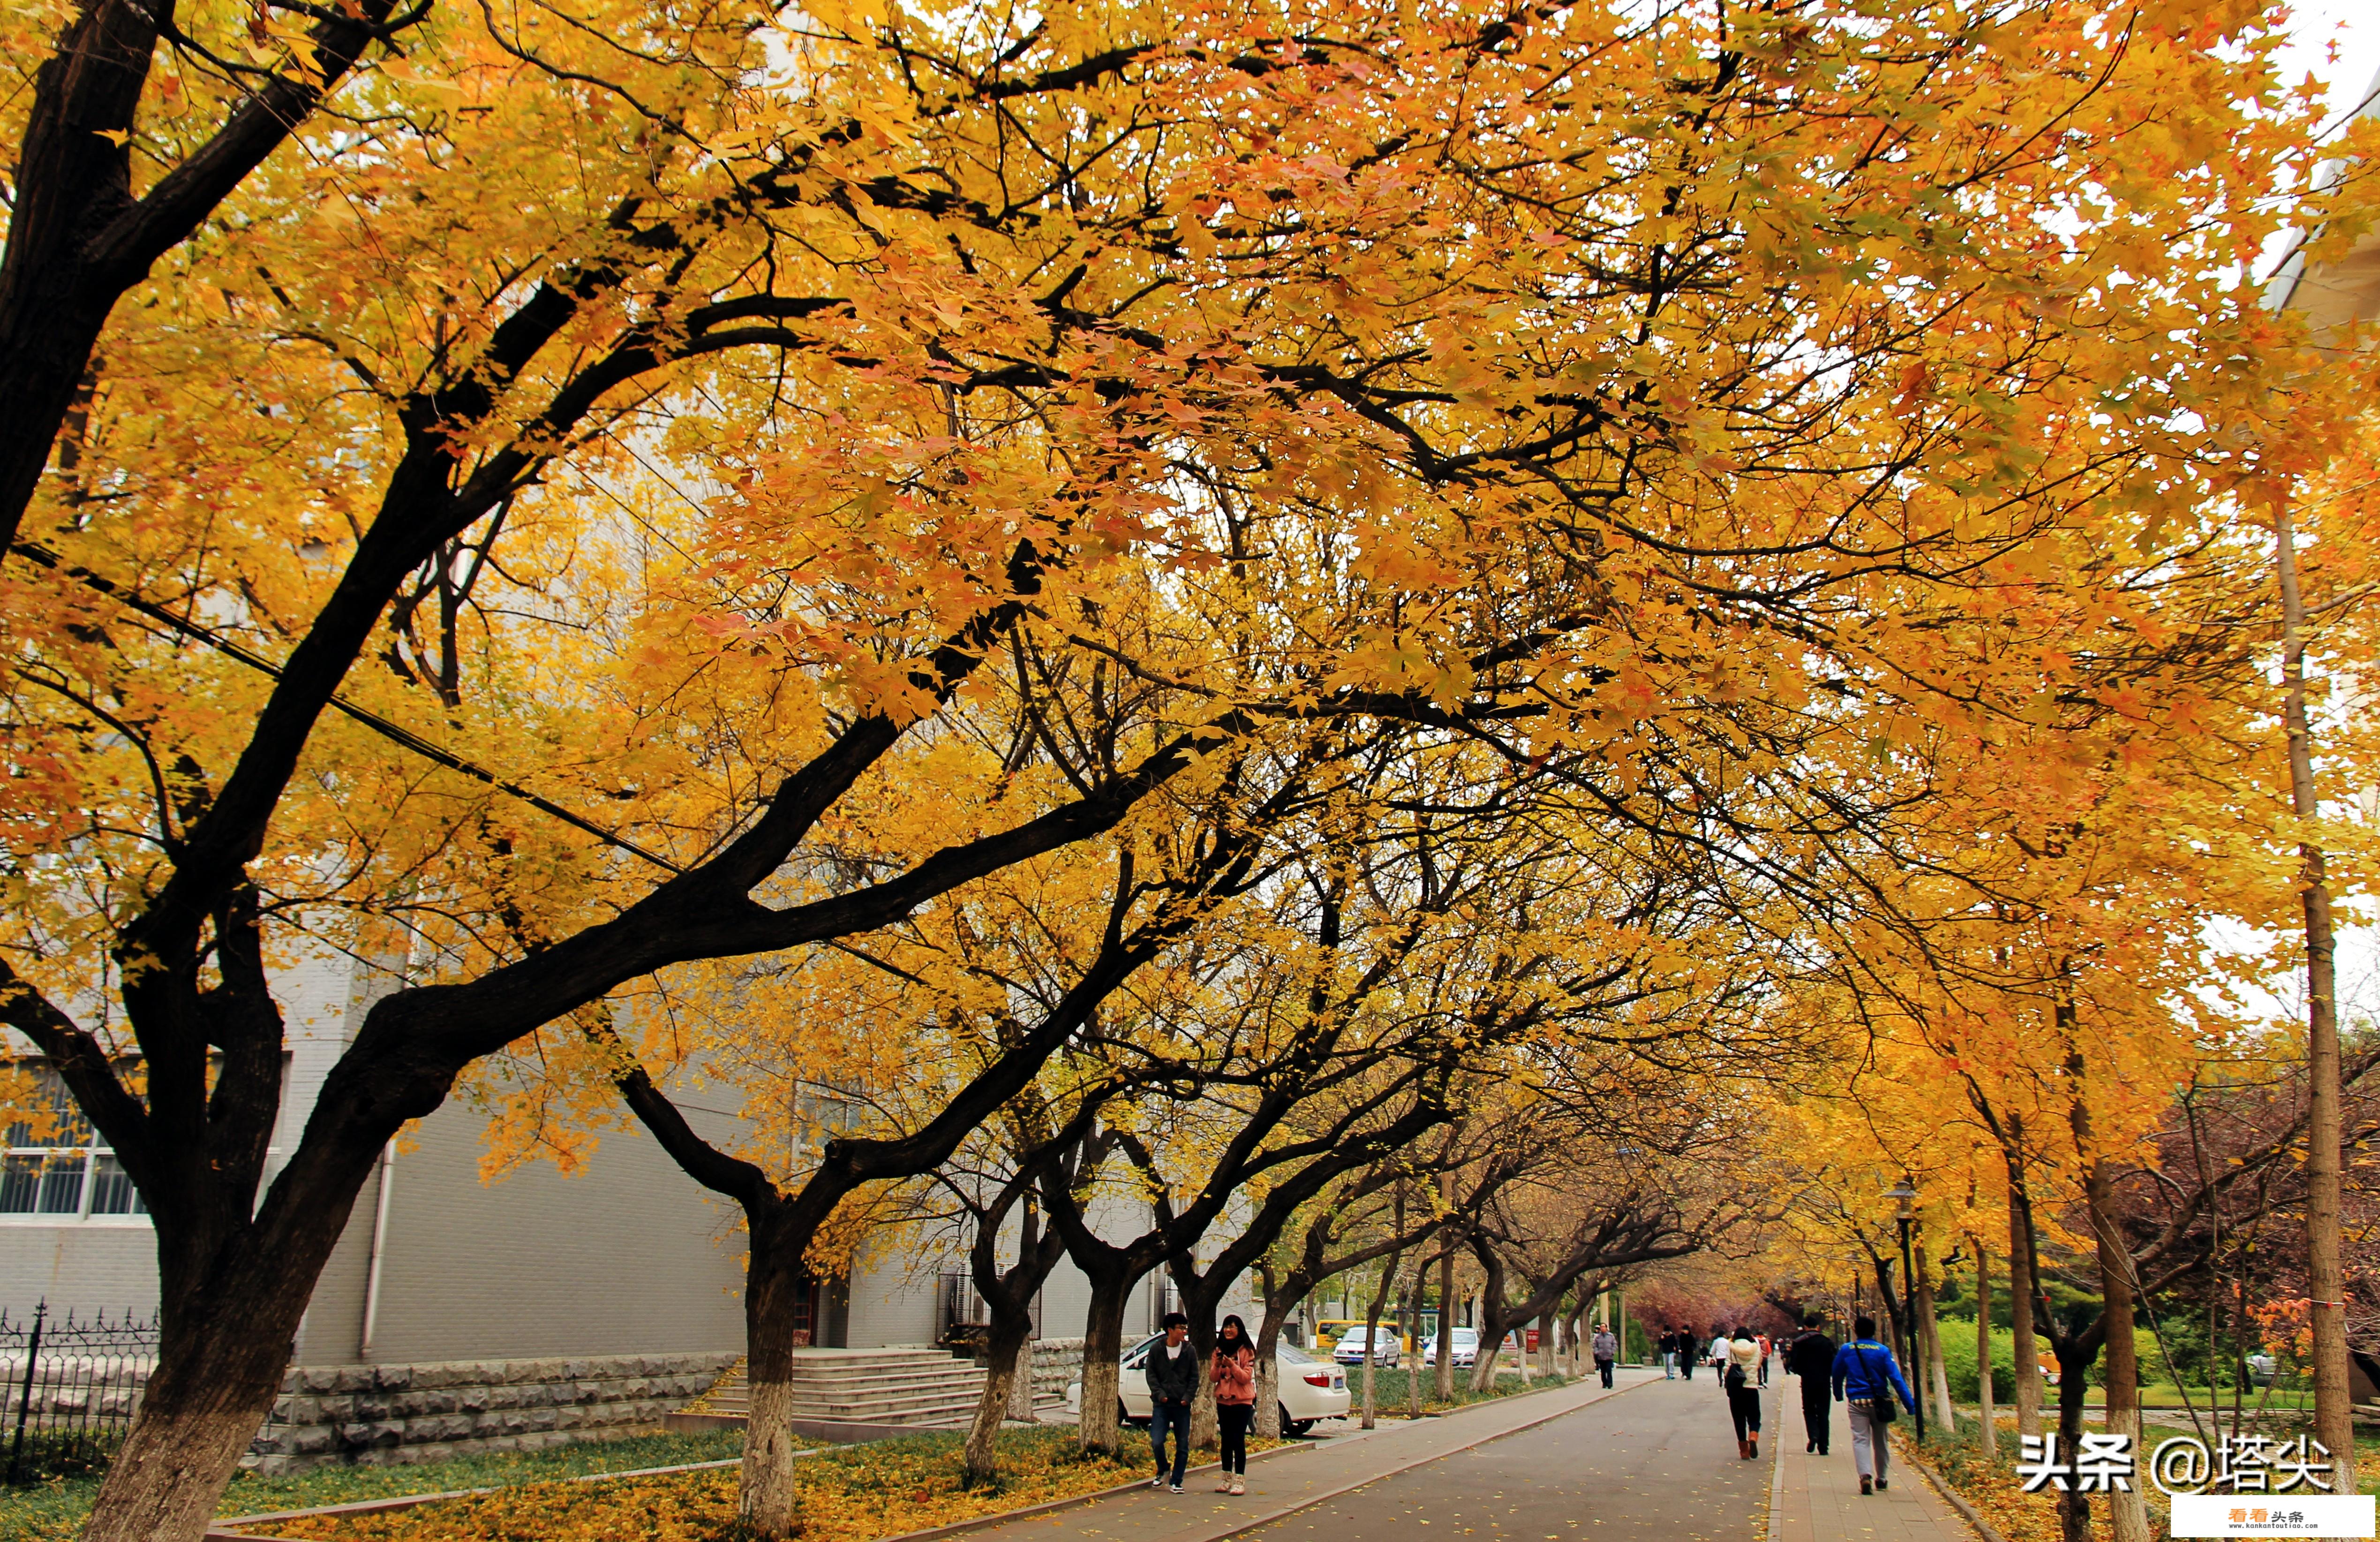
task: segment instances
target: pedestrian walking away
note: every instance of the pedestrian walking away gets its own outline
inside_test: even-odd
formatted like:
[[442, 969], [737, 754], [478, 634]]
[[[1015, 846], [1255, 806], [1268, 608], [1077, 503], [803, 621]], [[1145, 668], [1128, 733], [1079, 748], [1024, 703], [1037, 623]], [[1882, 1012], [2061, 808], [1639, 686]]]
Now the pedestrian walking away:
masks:
[[1823, 1315], [1815, 1311], [1804, 1314], [1803, 1330], [1790, 1344], [1784, 1357], [1784, 1369], [1800, 1379], [1800, 1393], [1807, 1439], [1806, 1451], [1823, 1455], [1829, 1453], [1832, 1392], [1830, 1383], [1837, 1345], [1822, 1330]]
[[1761, 1419], [1761, 1394], [1756, 1379], [1760, 1354], [1759, 1345], [1748, 1329], [1737, 1328], [1733, 1340], [1725, 1342], [1725, 1366], [1721, 1376], [1738, 1442], [1740, 1457], [1757, 1459]]
[[1699, 1351], [1699, 1341], [1690, 1330], [1681, 1329], [1676, 1333], [1677, 1356], [1682, 1379], [1691, 1382]]
[[1718, 1378], [1724, 1400], [1728, 1390], [1726, 1374], [1730, 1363], [1733, 1334], [1731, 1330], [1723, 1326], [1715, 1326], [1706, 1352]]
[[1765, 1331], [1755, 1337], [1759, 1354], [1758, 1385], [1764, 1389], [1767, 1386], [1769, 1376], [1769, 1362], [1774, 1350], [1773, 1341]]
[[1829, 1380], [1835, 1396], [1847, 1402], [1854, 1461], [1864, 1495], [1888, 1488], [1888, 1427], [1897, 1415], [1893, 1402], [1894, 1392], [1913, 1414], [1916, 1405], [1888, 1347], [1875, 1341], [1876, 1323], [1872, 1317], [1861, 1317], [1855, 1321], [1853, 1341], [1836, 1350]]
[[1607, 1324], [1598, 1324], [1590, 1344], [1591, 1351], [1603, 1388], [1611, 1389], [1614, 1385], [1614, 1366], [1619, 1349], [1618, 1342]]
[[1240, 1316], [1226, 1316], [1220, 1330], [1211, 1368], [1220, 1439], [1220, 1492], [1244, 1495], [1247, 1433], [1255, 1413], [1257, 1360], [1254, 1346]]
[[[1172, 1312], [1163, 1317], [1164, 1339], [1150, 1348], [1145, 1362], [1145, 1377], [1151, 1399], [1150, 1439], [1158, 1473], [1149, 1486], [1181, 1493], [1189, 1453], [1191, 1406], [1201, 1382], [1198, 1356], [1187, 1341], [1188, 1318], [1181, 1312]], [[1167, 1442], [1169, 1432], [1175, 1439], [1169, 1471]]]

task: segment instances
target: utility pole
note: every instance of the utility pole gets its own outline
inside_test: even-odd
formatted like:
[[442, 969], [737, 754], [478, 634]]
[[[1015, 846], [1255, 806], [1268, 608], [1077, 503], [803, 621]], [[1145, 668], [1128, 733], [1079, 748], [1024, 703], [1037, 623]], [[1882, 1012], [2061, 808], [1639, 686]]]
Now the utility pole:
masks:
[[[2336, 1015], [2335, 941], [2324, 850], [2308, 831], [2301, 839], [2301, 900], [2304, 921], [2307, 986], [2309, 1109], [2306, 1209], [2314, 1374], [2316, 1439], [2331, 1451], [2336, 1475], [2334, 1493], [2353, 1494], [2356, 1487], [2342, 1260], [2340, 1055]], [[2302, 825], [2317, 818], [2304, 664], [2304, 610], [2299, 586], [2290, 509], [2285, 496], [2275, 504], [2274, 528], [2283, 615], [2283, 669], [2285, 720], [2293, 811]]]

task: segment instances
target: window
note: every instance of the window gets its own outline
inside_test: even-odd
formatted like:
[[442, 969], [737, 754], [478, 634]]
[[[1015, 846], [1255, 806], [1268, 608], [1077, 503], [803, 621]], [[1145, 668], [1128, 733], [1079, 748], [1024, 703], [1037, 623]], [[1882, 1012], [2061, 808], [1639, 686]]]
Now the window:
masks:
[[147, 1212], [134, 1185], [112, 1152], [103, 1147], [52, 1068], [19, 1062], [13, 1069], [19, 1075], [20, 1110], [30, 1103], [31, 1111], [6, 1126], [6, 1156], [0, 1159], [0, 1219], [53, 1221], [144, 1217]]

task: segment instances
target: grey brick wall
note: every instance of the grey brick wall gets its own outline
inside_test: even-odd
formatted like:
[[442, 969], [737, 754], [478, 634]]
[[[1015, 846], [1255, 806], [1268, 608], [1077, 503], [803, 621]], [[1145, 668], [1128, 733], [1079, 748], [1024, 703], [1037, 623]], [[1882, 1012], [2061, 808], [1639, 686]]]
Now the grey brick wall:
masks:
[[706, 1391], [734, 1355], [714, 1353], [672, 1355], [301, 1367], [289, 1372], [271, 1417], [250, 1448], [249, 1465], [274, 1475], [340, 1463], [411, 1463], [488, 1451], [529, 1450], [657, 1427], [663, 1415]]

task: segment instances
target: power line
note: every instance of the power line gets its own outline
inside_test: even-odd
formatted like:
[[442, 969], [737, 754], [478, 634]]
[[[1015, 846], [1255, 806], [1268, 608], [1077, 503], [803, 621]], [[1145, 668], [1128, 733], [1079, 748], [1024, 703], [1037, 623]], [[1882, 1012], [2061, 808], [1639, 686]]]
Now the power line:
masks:
[[[601, 841], [675, 875], [683, 875], [684, 868], [471, 761], [460, 758], [407, 728], [334, 693], [327, 705], [414, 754], [493, 787]], [[206, 626], [181, 617], [98, 574], [65, 563], [57, 554], [35, 542], [18, 541], [8, 550], [39, 566], [67, 577], [273, 679], [283, 678], [282, 667]]]

